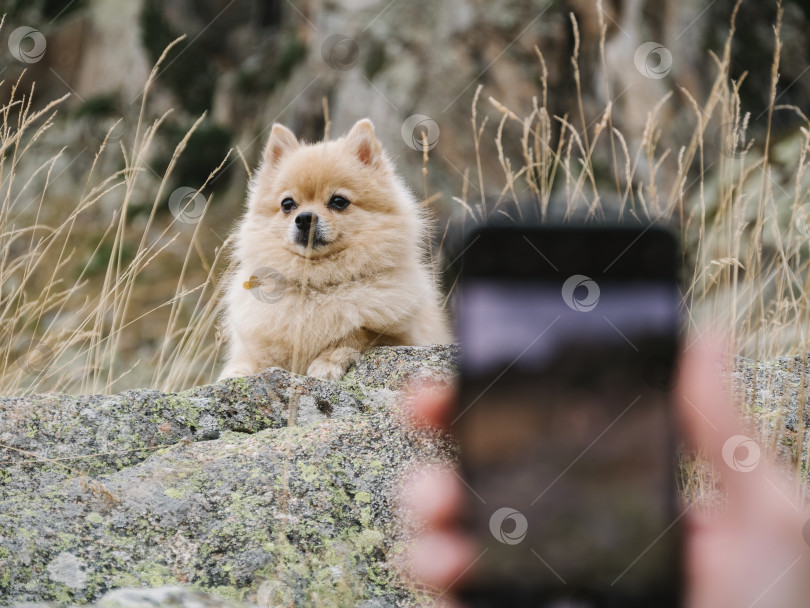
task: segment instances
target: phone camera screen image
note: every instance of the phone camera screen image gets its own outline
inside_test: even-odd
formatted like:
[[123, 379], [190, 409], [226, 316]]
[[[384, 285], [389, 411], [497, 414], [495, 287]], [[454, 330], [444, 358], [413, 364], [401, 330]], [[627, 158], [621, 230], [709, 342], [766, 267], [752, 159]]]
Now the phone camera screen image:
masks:
[[455, 307], [462, 352], [460, 391], [451, 426], [461, 445], [461, 473], [468, 487], [464, 525], [477, 541], [479, 553], [464, 578], [462, 598], [470, 606], [673, 607], [680, 606], [681, 570], [679, 517], [675, 488], [675, 435], [670, 402], [676, 362], [682, 297], [676, 280], [677, 246], [670, 234], [658, 229], [484, 229], [466, 254]]

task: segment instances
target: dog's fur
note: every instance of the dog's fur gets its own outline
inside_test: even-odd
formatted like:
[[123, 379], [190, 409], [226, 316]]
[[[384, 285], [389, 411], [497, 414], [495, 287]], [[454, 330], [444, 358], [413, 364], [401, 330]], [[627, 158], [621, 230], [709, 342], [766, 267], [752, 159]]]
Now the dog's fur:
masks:
[[[341, 139], [308, 145], [300, 143], [290, 129], [274, 124], [261, 164], [250, 186], [246, 212], [238, 227], [234, 250], [236, 268], [227, 288], [224, 324], [229, 340], [229, 354], [221, 378], [252, 374], [271, 366], [328, 379], [339, 379], [363, 352], [375, 345], [419, 345], [450, 342], [451, 337], [436, 285], [425, 256], [425, 219], [412, 195], [399, 179], [376, 137], [371, 121], [362, 119]], [[304, 211], [318, 216], [311, 229], [297, 228], [295, 218]], [[344, 210], [335, 209], [336, 194], [350, 201]], [[290, 197], [297, 206], [286, 214], [281, 203]], [[276, 285], [260, 285], [263, 277]]]

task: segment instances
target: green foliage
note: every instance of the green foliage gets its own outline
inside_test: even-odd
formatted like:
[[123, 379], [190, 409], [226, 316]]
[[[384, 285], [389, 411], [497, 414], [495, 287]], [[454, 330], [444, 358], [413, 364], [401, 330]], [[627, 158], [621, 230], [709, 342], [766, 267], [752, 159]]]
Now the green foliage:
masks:
[[29, 14], [33, 12], [38, 12], [46, 21], [60, 20], [81, 9], [85, 8], [87, 4], [87, 0], [73, 0], [72, 2], [63, 0], [9, 0], [0, 5], [0, 13], [6, 13], [13, 17], [21, 16]]
[[[740, 88], [741, 106], [752, 113], [751, 129], [755, 138], [762, 139], [768, 127], [767, 123], [773, 54], [775, 43], [773, 25], [776, 21], [777, 2], [744, 2], [740, 5], [735, 34], [731, 44], [730, 79], [739, 80], [745, 75], [745, 79]], [[778, 103], [795, 105], [805, 109], [810, 101], [810, 80], [803, 78], [806, 62], [797, 59], [806, 58], [810, 48], [805, 34], [810, 20], [810, 4], [805, 0], [783, 0], [784, 11], [781, 40], [783, 45], [779, 69], [780, 79], [777, 89]], [[719, 27], [706, 28], [702, 45], [705, 49], [722, 49], [728, 35], [728, 18], [736, 0], [720, 0], [706, 8]], [[773, 115], [771, 128], [776, 132], [797, 127], [802, 123], [794, 113], [775, 111]]]
[[[223, 161], [229, 150], [231, 143], [232, 133], [208, 120], [204, 120], [190, 137], [186, 148], [183, 153], [177, 160], [172, 176], [172, 183], [177, 187], [181, 186], [197, 188], [203, 184], [214, 169]], [[189, 130], [191, 124], [166, 123], [163, 133], [167, 142], [179, 142]], [[165, 150], [155, 158], [152, 167], [160, 176], [166, 173], [174, 148]], [[227, 170], [223, 169], [216, 180], [210, 184], [212, 190], [227, 184]]]
[[[222, 43], [215, 40], [213, 36], [203, 34], [197, 39], [187, 39], [178, 45], [167, 59], [159, 75], [160, 80], [175, 94], [184, 109], [190, 113], [198, 115], [211, 108], [216, 77], [215, 60], [218, 48]], [[164, 17], [161, 0], [147, 0], [142, 10], [140, 23], [143, 43], [152, 62], [156, 63], [166, 47], [183, 33], [176, 31]]]
[[[156, 62], [168, 44], [185, 33], [188, 37], [177, 46], [167, 59], [159, 76], [161, 82], [171, 90], [178, 99], [183, 109], [193, 116], [211, 109], [220, 63], [230, 61], [227, 43], [229, 33], [227, 19], [223, 22], [208, 14], [209, 8], [201, 4], [194, 7], [202, 21], [211, 23], [211, 27], [200, 31], [180, 31], [164, 17], [165, 10], [159, 0], [146, 0], [141, 16], [142, 41], [152, 61]], [[237, 82], [238, 90], [244, 94], [268, 93], [287, 80], [296, 66], [306, 58], [307, 47], [297, 35], [286, 35], [279, 38], [272, 52], [264, 54], [270, 59], [240, 70]]]
[[[87, 263], [86, 268], [84, 273], [86, 277], [102, 274], [106, 272], [110, 258], [114, 255], [114, 250], [111, 242], [106, 241], [101, 243], [93, 253]], [[135, 253], [133, 246], [125, 241], [121, 246], [121, 258], [122, 264], [128, 264], [134, 259]], [[77, 278], [78, 272], [82, 269], [77, 269]]]
[[380, 72], [386, 64], [387, 58], [385, 50], [385, 45], [379, 42], [373, 43], [365, 61], [364, 68], [366, 76], [369, 80], [372, 80], [376, 74]]
[[239, 69], [237, 85], [239, 92], [246, 94], [269, 93], [288, 80], [294, 68], [306, 58], [307, 46], [296, 36], [291, 36], [282, 43], [278, 52], [269, 55], [273, 58], [268, 64], [255, 64]]
[[76, 108], [75, 115], [77, 118], [84, 117], [103, 117], [117, 114], [119, 111], [116, 101], [115, 95], [109, 93], [107, 94], [100, 94], [89, 98]]

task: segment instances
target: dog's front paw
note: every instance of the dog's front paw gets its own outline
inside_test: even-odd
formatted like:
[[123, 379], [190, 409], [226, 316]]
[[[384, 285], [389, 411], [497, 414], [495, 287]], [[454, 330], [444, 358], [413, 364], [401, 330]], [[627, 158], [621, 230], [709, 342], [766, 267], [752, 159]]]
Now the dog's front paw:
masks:
[[307, 375], [329, 380], [340, 380], [345, 374], [349, 367], [360, 359], [360, 354], [357, 350], [346, 347], [342, 347], [333, 350], [321, 353], [309, 366], [307, 370]]
[[219, 382], [231, 378], [235, 378], [248, 376], [254, 374], [253, 370], [251, 370], [245, 367], [246, 368], [227, 368], [222, 371], [218, 377], [217, 382]]
[[307, 370], [307, 375], [328, 380], [338, 380], [342, 378], [348, 368], [349, 364], [343, 365], [325, 360], [321, 359], [317, 359], [311, 363]]

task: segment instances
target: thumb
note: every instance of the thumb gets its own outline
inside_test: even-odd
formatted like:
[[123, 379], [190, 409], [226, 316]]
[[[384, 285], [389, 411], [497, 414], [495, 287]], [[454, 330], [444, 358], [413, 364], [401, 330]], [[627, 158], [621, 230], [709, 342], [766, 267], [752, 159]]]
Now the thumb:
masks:
[[722, 366], [726, 354], [725, 341], [717, 336], [711, 336], [695, 343], [684, 350], [681, 359], [676, 392], [676, 405], [685, 440], [694, 448], [705, 452], [711, 463], [719, 467], [723, 464], [723, 448], [729, 438], [744, 434], [742, 426], [736, 414], [732, 399], [723, 381], [724, 376]]

